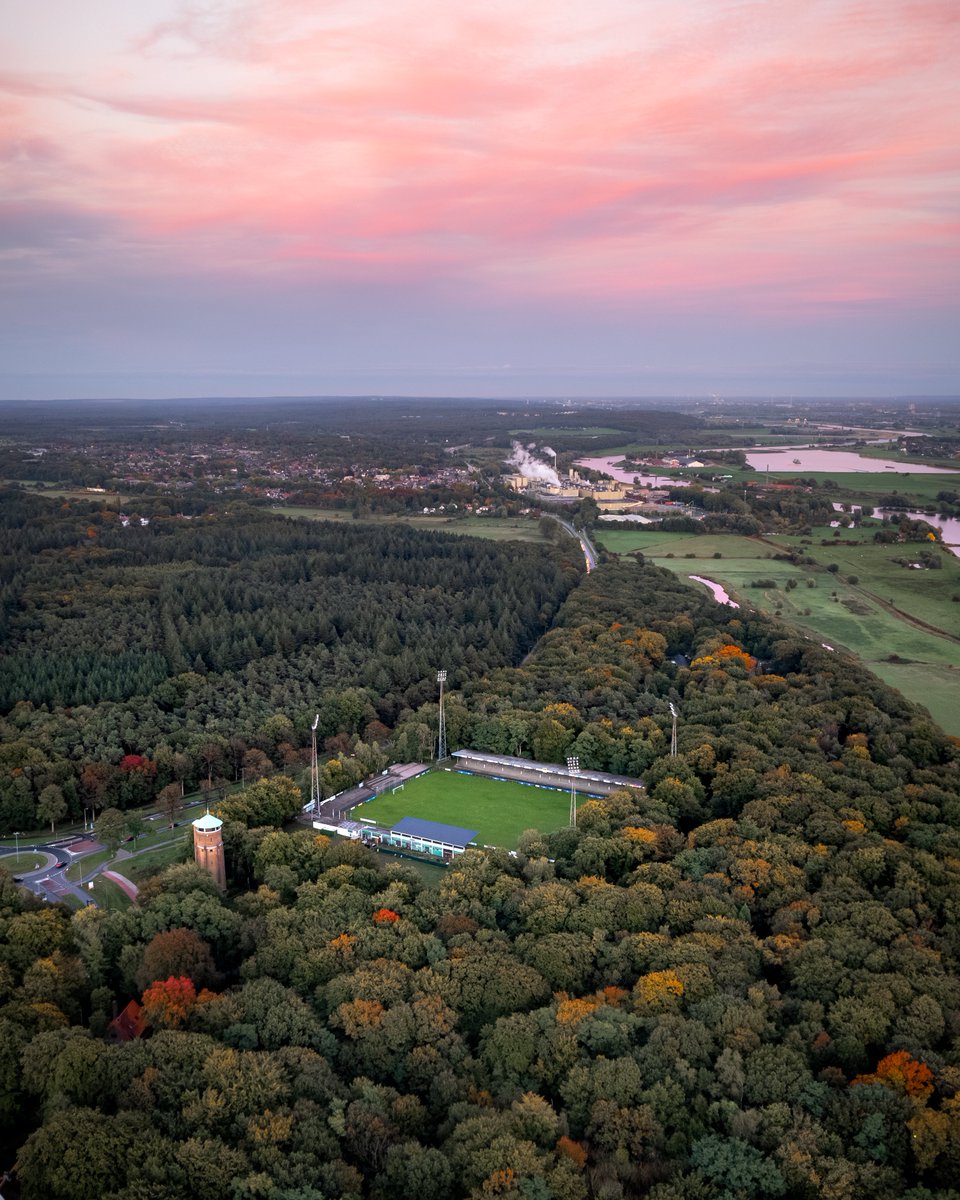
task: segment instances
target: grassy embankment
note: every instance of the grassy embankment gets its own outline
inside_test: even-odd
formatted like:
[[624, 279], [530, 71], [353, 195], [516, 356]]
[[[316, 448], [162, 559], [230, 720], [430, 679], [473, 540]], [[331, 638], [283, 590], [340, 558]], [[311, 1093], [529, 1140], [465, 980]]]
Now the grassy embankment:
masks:
[[139, 886], [147, 879], [171, 864], [188, 861], [191, 856], [191, 831], [189, 827], [180, 830], [170, 831], [170, 836], [175, 839], [133, 857], [114, 864], [114, 869]]
[[91, 898], [96, 902], [97, 906], [109, 910], [121, 910], [129, 908], [131, 902], [123, 891], [114, 881], [98, 876], [93, 882], [93, 887], [87, 891]]
[[[870, 529], [841, 531], [838, 539], [830, 528], [822, 528], [807, 537], [776, 535], [756, 539], [730, 535], [667, 534], [601, 529], [595, 539], [608, 549], [622, 554], [637, 549], [652, 561], [683, 576], [700, 575], [722, 584], [736, 601], [777, 615], [838, 650], [845, 649], [862, 659], [871, 670], [910, 699], [926, 707], [946, 731], [960, 736], [960, 607], [952, 598], [960, 593], [960, 559], [941, 549], [939, 570], [915, 570], [899, 565], [894, 559], [914, 560], [921, 544], [875, 545]], [[797, 565], [772, 559], [773, 554], [795, 548], [815, 560], [815, 565]], [[773, 580], [777, 587], [752, 588], [754, 580]], [[826, 569], [836, 563], [836, 574]]]

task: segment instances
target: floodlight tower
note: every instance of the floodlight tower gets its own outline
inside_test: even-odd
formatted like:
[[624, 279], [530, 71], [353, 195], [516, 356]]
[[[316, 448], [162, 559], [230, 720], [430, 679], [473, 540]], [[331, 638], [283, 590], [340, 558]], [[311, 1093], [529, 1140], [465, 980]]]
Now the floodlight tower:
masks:
[[576, 780], [580, 769], [579, 756], [568, 756], [566, 761], [571, 783], [570, 794], [570, 804], [569, 823], [571, 827], [575, 828], [577, 823], [576, 794]]
[[439, 696], [439, 720], [437, 754], [437, 761], [439, 762], [446, 758], [446, 735], [443, 686], [447, 678], [447, 673], [445, 669], [440, 669], [437, 674], [437, 680], [440, 689]]
[[670, 753], [671, 757], [677, 755], [677, 724], [678, 714], [674, 704], [668, 701], [669, 708], [672, 716], [672, 727], [671, 746]]
[[311, 803], [315, 817], [319, 819], [320, 811], [320, 786], [317, 751], [317, 738], [316, 734], [319, 720], [319, 714], [317, 714], [311, 728], [312, 732], [311, 747]]

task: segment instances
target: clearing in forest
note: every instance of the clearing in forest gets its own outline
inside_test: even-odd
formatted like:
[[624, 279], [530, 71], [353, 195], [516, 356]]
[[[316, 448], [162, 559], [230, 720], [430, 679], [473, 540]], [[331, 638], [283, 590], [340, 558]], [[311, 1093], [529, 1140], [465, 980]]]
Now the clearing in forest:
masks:
[[568, 824], [570, 792], [441, 769], [408, 780], [403, 788], [388, 792], [351, 810], [352, 820], [369, 819], [387, 827], [408, 816], [477, 830], [476, 843], [514, 849], [522, 831], [533, 828], [550, 833]]

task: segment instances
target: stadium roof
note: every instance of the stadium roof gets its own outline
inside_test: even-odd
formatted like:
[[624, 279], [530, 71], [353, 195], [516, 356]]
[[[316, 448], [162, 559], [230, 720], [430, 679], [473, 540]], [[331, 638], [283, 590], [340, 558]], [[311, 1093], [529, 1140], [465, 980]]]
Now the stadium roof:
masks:
[[[451, 756], [468, 762], [472, 760], [491, 765], [537, 772], [545, 776], [551, 776], [569, 780], [571, 772], [565, 765], [542, 763], [527, 759], [504, 755], [498, 755], [468, 750], [453, 751]], [[584, 767], [577, 774], [578, 780], [593, 781], [614, 786], [640, 788], [644, 787], [642, 779], [617, 775]]]
[[477, 832], [462, 828], [414, 817], [405, 817], [391, 828], [391, 832], [423, 839], [439, 843], [464, 847], [475, 839]]

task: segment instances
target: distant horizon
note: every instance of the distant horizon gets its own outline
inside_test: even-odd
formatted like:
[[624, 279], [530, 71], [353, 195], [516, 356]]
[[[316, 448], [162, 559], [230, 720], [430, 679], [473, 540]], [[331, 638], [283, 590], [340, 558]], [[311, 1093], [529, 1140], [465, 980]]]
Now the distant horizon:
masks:
[[329, 392], [325, 393], [266, 393], [146, 395], [19, 397], [0, 397], [0, 408], [18, 405], [103, 404], [143, 403], [147, 404], [207, 402], [217, 404], [272, 401], [283, 403], [338, 401], [365, 401], [373, 403], [453, 402], [486, 404], [501, 403], [543, 403], [589, 407], [593, 405], [712, 404], [718, 408], [731, 403], [756, 403], [765, 401], [788, 407], [799, 404], [811, 405], [844, 404], [960, 404], [960, 393], [840, 394], [822, 394], [728, 393], [722, 396], [711, 393], [675, 395], [653, 394], [586, 394], [578, 396], [556, 394], [524, 395], [485, 395], [481, 393], [438, 393], [431, 395], [408, 393]]
[[57, 394], [0, 394], [0, 406], [11, 405], [70, 403], [187, 403], [200, 400], [212, 402], [284, 402], [338, 400], [377, 401], [436, 401], [449, 400], [497, 403], [620, 404], [724, 404], [768, 401], [779, 405], [833, 403], [947, 403], [960, 401], [960, 388], [948, 390], [896, 390], [864, 389], [812, 391], [758, 388], [751, 390], [688, 389], [673, 391], [621, 391], [557, 389], [553, 390], [493, 390], [442, 388], [437, 386], [431, 389], [392, 390], [367, 388], [318, 390], [255, 390], [210, 391], [196, 390], [126, 390], [97, 394], [65, 391]]

